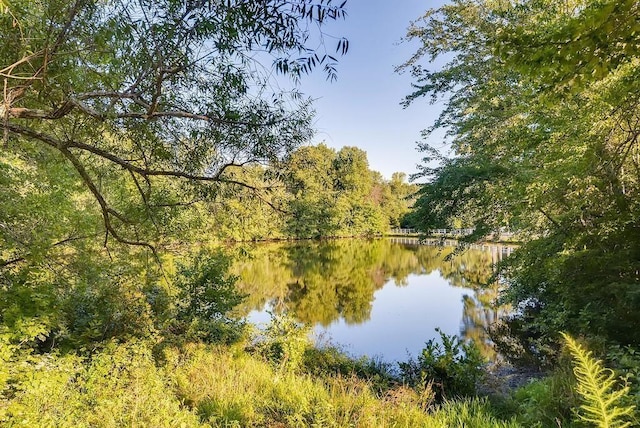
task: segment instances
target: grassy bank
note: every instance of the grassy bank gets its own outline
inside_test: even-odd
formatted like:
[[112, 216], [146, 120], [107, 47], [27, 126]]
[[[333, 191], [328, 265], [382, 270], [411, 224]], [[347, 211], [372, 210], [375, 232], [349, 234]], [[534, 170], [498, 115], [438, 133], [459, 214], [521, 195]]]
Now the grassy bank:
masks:
[[45, 355], [26, 359], [11, 367], [10, 374], [4, 385], [0, 409], [0, 420], [4, 426], [45, 427], [218, 427], [253, 426], [290, 427], [379, 427], [518, 426], [514, 423], [499, 422], [493, 415], [486, 401], [471, 399], [432, 406], [430, 399], [410, 388], [397, 384], [380, 389], [381, 383], [370, 376], [358, 376], [357, 372], [364, 368], [363, 364], [332, 356], [328, 365], [317, 364], [322, 353], [314, 352], [315, 363], [293, 370], [237, 347], [194, 345], [172, 346], [154, 349], [149, 342], [130, 342], [118, 344], [112, 343], [88, 359], [74, 355]]
[[[305, 330], [292, 331], [287, 321], [278, 320], [264, 333], [258, 343], [255, 338], [231, 345], [217, 345], [197, 343], [159, 343], [148, 340], [113, 341], [92, 352], [62, 354], [15, 355], [3, 366], [0, 402], [0, 425], [10, 427], [368, 427], [481, 427], [630, 426], [623, 423], [634, 420], [632, 405], [634, 398], [627, 389], [615, 389], [616, 379], [574, 342], [573, 355], [578, 368], [578, 384], [571, 369], [564, 368], [500, 397], [477, 397], [475, 391], [462, 389], [461, 381], [469, 379], [470, 359], [434, 349], [434, 341], [424, 349], [432, 349], [416, 361], [400, 364], [400, 375], [388, 366], [365, 358], [351, 359], [334, 348], [316, 349], [301, 339]], [[610, 425], [600, 425], [600, 418], [614, 415]], [[600, 401], [609, 403], [601, 409], [588, 410]], [[438, 397], [444, 390], [461, 392]]]

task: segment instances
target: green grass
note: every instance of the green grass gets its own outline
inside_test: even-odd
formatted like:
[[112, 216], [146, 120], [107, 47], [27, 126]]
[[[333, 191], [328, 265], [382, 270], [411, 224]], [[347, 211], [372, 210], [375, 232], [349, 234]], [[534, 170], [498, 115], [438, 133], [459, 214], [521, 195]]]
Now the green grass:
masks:
[[[443, 427], [486, 427], [629, 426], [632, 409], [619, 403], [629, 388], [613, 389], [615, 380], [612, 374], [575, 343], [571, 344], [576, 366], [577, 385], [570, 367], [562, 366], [545, 378], [531, 382], [500, 401], [491, 402], [482, 398], [449, 399], [439, 403], [429, 383], [414, 388], [400, 383], [387, 366], [364, 358], [352, 360], [335, 348], [306, 348], [296, 364], [291, 364], [290, 352], [272, 353], [274, 342], [281, 349], [289, 349], [278, 341], [266, 342], [266, 346], [183, 344], [159, 344], [148, 341], [131, 341], [123, 343], [110, 342], [89, 357], [75, 354], [14, 355], [3, 365], [4, 381], [0, 386], [0, 427], [172, 427], [180, 428], [201, 427]], [[585, 400], [580, 407], [580, 395]]]
[[9, 379], [0, 397], [0, 425], [10, 427], [313, 427], [516, 427], [515, 423], [503, 423], [494, 417], [487, 402], [477, 399], [445, 403], [439, 407], [429, 406], [430, 399], [400, 384], [383, 389], [355, 372], [321, 373], [310, 374], [304, 370], [285, 370], [260, 356], [253, 355], [240, 348], [193, 345], [165, 348], [161, 365], [154, 358], [151, 344], [137, 342], [110, 345], [87, 360], [73, 355], [30, 357], [11, 363]]
[[173, 388], [170, 373], [156, 366], [149, 346], [144, 343], [131, 343], [122, 345], [111, 344], [88, 361], [73, 355], [62, 356], [50, 355], [24, 358], [10, 367], [11, 376], [0, 397], [0, 425], [8, 427], [185, 427], [199, 426], [199, 421], [195, 413], [184, 407], [177, 397], [170, 392]]

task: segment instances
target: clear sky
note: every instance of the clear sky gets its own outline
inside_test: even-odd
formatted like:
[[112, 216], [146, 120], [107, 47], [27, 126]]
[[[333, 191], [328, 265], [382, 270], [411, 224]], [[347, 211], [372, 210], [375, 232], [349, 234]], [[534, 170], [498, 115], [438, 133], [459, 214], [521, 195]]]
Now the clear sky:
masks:
[[[408, 74], [400, 75], [393, 70], [414, 53], [418, 44], [400, 43], [410, 22], [420, 17], [427, 9], [440, 6], [446, 0], [347, 0], [348, 18], [329, 26], [327, 31], [334, 35], [347, 37], [350, 43], [347, 55], [339, 58], [338, 80], [332, 83], [327, 82], [321, 69], [302, 79], [300, 90], [315, 99], [317, 134], [313, 143], [325, 142], [331, 147], [355, 146], [367, 151], [370, 168], [380, 172], [388, 179], [396, 171], [412, 174], [423, 156], [416, 149], [421, 131], [431, 125], [442, 108], [442, 104], [430, 105], [427, 98], [415, 101], [413, 105], [405, 109], [400, 106], [403, 97], [410, 93], [412, 79]], [[429, 142], [435, 146], [442, 144], [437, 138], [431, 138]]]

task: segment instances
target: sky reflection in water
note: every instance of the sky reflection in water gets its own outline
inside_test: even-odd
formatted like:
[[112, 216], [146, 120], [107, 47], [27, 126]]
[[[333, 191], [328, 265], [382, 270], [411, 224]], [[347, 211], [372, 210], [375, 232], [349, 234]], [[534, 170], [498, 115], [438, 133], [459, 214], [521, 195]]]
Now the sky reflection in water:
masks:
[[[456, 334], [482, 342], [486, 341], [485, 325], [498, 317], [500, 311], [491, 305], [498, 286], [480, 287], [488, 282], [493, 264], [502, 257], [501, 249], [469, 251], [445, 261], [452, 248], [398, 244], [389, 239], [370, 240], [347, 240], [320, 242], [261, 244], [241, 248], [249, 255], [233, 267], [240, 278], [239, 285], [242, 291], [250, 295], [239, 311], [254, 323], [268, 322], [270, 317], [267, 311], [288, 311], [301, 321], [313, 324], [320, 339], [339, 345], [352, 355], [366, 355], [388, 361], [406, 360], [408, 355], [417, 356], [427, 340], [437, 336], [436, 327], [448, 334]], [[483, 345], [488, 358], [492, 356], [491, 348]]]

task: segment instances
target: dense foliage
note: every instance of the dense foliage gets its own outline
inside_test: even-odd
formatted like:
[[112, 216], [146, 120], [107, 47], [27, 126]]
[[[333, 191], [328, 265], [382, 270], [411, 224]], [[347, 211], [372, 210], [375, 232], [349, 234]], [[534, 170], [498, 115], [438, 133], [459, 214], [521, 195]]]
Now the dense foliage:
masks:
[[476, 395], [476, 390], [481, 373], [481, 367], [484, 361], [478, 349], [473, 342], [464, 342], [455, 336], [449, 336], [438, 330], [440, 341], [434, 339], [430, 339], [417, 359], [399, 363], [402, 378], [410, 385], [419, 390], [429, 389], [433, 391], [435, 399], [442, 401], [446, 398], [452, 398]]
[[[373, 235], [402, 224], [416, 188], [397, 173], [388, 181], [369, 169], [363, 150], [305, 146], [312, 134], [310, 102], [297, 90], [283, 91], [270, 84], [273, 70], [297, 81], [319, 66], [330, 80], [336, 79], [336, 55], [348, 52], [348, 40], [324, 36], [325, 22], [344, 18], [346, 1], [318, 0], [106, 1], [80, 0], [0, 0], [0, 78], [2, 82], [0, 180], [0, 417], [2, 426], [506, 426], [531, 425], [543, 414], [552, 422], [571, 421], [573, 402], [562, 400], [574, 380], [560, 374], [562, 388], [548, 388], [549, 380], [533, 383], [507, 403], [501, 419], [486, 400], [471, 398], [439, 403], [439, 398], [473, 394], [480, 362], [472, 347], [452, 337], [429, 342], [417, 362], [402, 366], [413, 387], [405, 385], [383, 364], [349, 358], [338, 351], [309, 348], [308, 327], [278, 316], [263, 333], [253, 334], [235, 315], [250, 306], [230, 269], [230, 259], [211, 241]], [[507, 225], [535, 237], [505, 270], [512, 284], [512, 301], [523, 305], [521, 324], [540, 337], [560, 326], [574, 332], [588, 331], [623, 343], [637, 344], [637, 246], [637, 167], [635, 110], [637, 5], [630, 1], [559, 1], [485, 2], [456, 0], [410, 31], [426, 45], [406, 67], [413, 67], [422, 55], [454, 51], [453, 62], [441, 72], [429, 73], [416, 66], [412, 71], [422, 80], [414, 96], [452, 91], [453, 98], [437, 126], [449, 126], [459, 156], [433, 171], [435, 180], [423, 189], [418, 214], [425, 227], [475, 219], [477, 233]], [[401, 282], [410, 272], [436, 269], [444, 254], [426, 246], [411, 254], [395, 252], [394, 267], [378, 263], [389, 247], [382, 243], [367, 253], [360, 245], [319, 243], [320, 265], [302, 250], [282, 250], [282, 261], [291, 265], [267, 274], [256, 268], [255, 276], [302, 317], [323, 298], [319, 277], [335, 281], [330, 297], [344, 301], [320, 321], [331, 322], [337, 315], [356, 321], [366, 317], [375, 288], [389, 276]], [[489, 281], [486, 260], [467, 255], [440, 272], [461, 286]], [[492, 289], [465, 303], [467, 334], [478, 335], [475, 324]], [[618, 347], [612, 353], [621, 367], [640, 368], [632, 348]], [[599, 413], [630, 417], [632, 410], [626, 402]], [[630, 388], [609, 395], [625, 401]], [[576, 369], [583, 393], [590, 386]], [[597, 377], [610, 389], [614, 378]], [[584, 394], [587, 407], [598, 395]]]
[[[408, 37], [420, 40], [421, 48], [403, 67], [416, 77], [416, 89], [407, 102], [426, 95], [435, 100], [448, 95], [447, 105], [432, 129], [445, 128], [455, 156], [447, 158], [425, 145], [420, 148], [427, 154], [420, 176], [426, 180], [416, 207], [423, 229], [461, 223], [476, 227], [470, 241], [506, 226], [518, 232], [524, 243], [515, 257], [501, 269], [509, 287], [505, 297], [519, 309], [507, 330], [515, 336], [522, 336], [521, 347], [542, 357], [555, 351], [545, 345], [558, 341], [559, 330], [635, 346], [640, 345], [640, 292], [639, 259], [640, 251], [638, 205], [640, 201], [638, 126], [638, 58], [639, 10], [637, 1], [605, 0], [483, 1], [455, 0], [437, 10], [432, 10], [410, 27]], [[448, 62], [436, 72], [422, 67], [421, 60], [439, 57]]]
[[[6, 401], [0, 396], [0, 420], [4, 426], [44, 427], [49, 426], [96, 427], [114, 428], [123, 426], [184, 427], [227, 427], [231, 426], [298, 427], [314, 426], [337, 427], [419, 426], [424, 427], [462, 426], [485, 427], [519, 427], [515, 421], [503, 422], [493, 414], [486, 400], [474, 399], [447, 403], [429, 413], [425, 412], [423, 398], [409, 388], [396, 384], [386, 390], [382, 398], [375, 392], [367, 378], [353, 377], [355, 370], [348, 369], [343, 376], [333, 376], [334, 361], [327, 359], [326, 369], [321, 367], [323, 356], [315, 355], [314, 376], [298, 374], [270, 361], [228, 347], [207, 347], [200, 345], [163, 349], [160, 364], [150, 350], [148, 344], [134, 341], [120, 344], [111, 343], [91, 359], [82, 359], [72, 356], [38, 359], [36, 365], [23, 367], [12, 400]], [[369, 371], [366, 362], [350, 362], [353, 369]]]
[[210, 223], [201, 225], [209, 235], [226, 240], [252, 240], [302, 238], [316, 238], [378, 235], [388, 232], [390, 228], [398, 227], [409, 212], [417, 186], [407, 183], [405, 173], [394, 173], [389, 181], [369, 168], [366, 152], [355, 147], [344, 147], [337, 151], [322, 144], [315, 146], [307, 145], [294, 150], [282, 161], [265, 168], [260, 166], [250, 167], [234, 174], [234, 178], [269, 192], [257, 199], [252, 189], [235, 189], [220, 193], [205, 207], [212, 215]]
[[[415, 191], [399, 174], [389, 182], [369, 169], [365, 153], [357, 149], [300, 148], [312, 136], [310, 103], [297, 90], [283, 91], [271, 84], [273, 70], [298, 82], [303, 74], [322, 67], [330, 81], [336, 78], [336, 56], [349, 50], [347, 39], [331, 38], [336, 44], [325, 46], [324, 22], [344, 18], [346, 2], [323, 0], [208, 1], [18, 1], [0, 1], [0, 76], [2, 83], [0, 181], [0, 401], [0, 424], [11, 426], [202, 426], [232, 423], [296, 423], [331, 418], [341, 425], [342, 411], [332, 413], [332, 391], [321, 383], [290, 375], [288, 390], [273, 382], [262, 405], [256, 395], [243, 407], [227, 394], [228, 409], [214, 394], [246, 390], [274, 379], [274, 370], [259, 356], [243, 355], [244, 362], [234, 370], [232, 349], [210, 350], [179, 356], [189, 343], [228, 344], [242, 340], [247, 329], [229, 311], [243, 299], [229, 270], [229, 258], [210, 244], [217, 239], [255, 239], [379, 233], [397, 224], [410, 203], [405, 198]], [[322, 172], [332, 184], [314, 200], [304, 200], [301, 190], [313, 179], [296, 165], [322, 149], [330, 153], [328, 170]], [[297, 216], [299, 210], [315, 211], [315, 202], [327, 200], [332, 228], [307, 234], [304, 223], [326, 221], [323, 216]], [[180, 369], [186, 363], [221, 386], [215, 393], [188, 382]], [[417, 408], [410, 414], [380, 407], [380, 420], [425, 418]], [[360, 387], [343, 408], [363, 397], [374, 407], [380, 405], [371, 393]], [[294, 396], [286, 403], [279, 399], [301, 386], [310, 388], [311, 397]], [[292, 359], [286, 340], [273, 336], [285, 352], [271, 357]], [[308, 402], [324, 404], [322, 414], [308, 411]], [[235, 380], [225, 385], [217, 375]], [[358, 420], [361, 411], [345, 418]]]
[[[214, 239], [257, 239], [381, 233], [407, 210], [413, 187], [397, 179], [390, 184], [368, 169], [365, 152], [349, 147], [337, 152], [322, 146], [297, 148], [311, 136], [309, 103], [299, 94], [272, 89], [269, 69], [258, 62], [272, 61], [276, 70], [295, 79], [321, 65], [330, 79], [335, 77], [335, 58], [306, 46], [323, 40], [322, 24], [344, 17], [344, 6], [327, 1], [197, 2], [96, 2], [80, 0], [73, 2], [2, 2], [0, 25], [4, 34], [0, 51], [3, 102], [0, 106], [3, 148], [0, 164], [0, 337], [3, 360], [33, 350], [71, 349], [111, 338], [148, 337], [160, 332], [218, 339], [226, 335], [222, 316], [236, 300], [234, 280], [226, 277], [227, 259], [217, 252], [193, 256], [199, 249], [187, 247], [190, 242], [207, 243]], [[299, 186], [311, 179], [294, 165], [318, 149], [332, 153], [331, 168], [325, 172], [333, 187], [314, 196], [332, 206], [334, 217], [298, 218], [296, 210], [316, 210], [313, 202], [300, 197]], [[299, 231], [305, 224], [327, 220], [341, 226], [312, 235]], [[370, 227], [352, 212], [368, 208], [379, 221]], [[175, 261], [166, 249], [181, 250], [183, 259]], [[336, 39], [341, 53], [347, 52], [347, 41]], [[350, 217], [357, 218], [357, 225], [346, 225]], [[337, 198], [347, 210], [336, 210]]]
[[[199, 199], [207, 199], [224, 185], [251, 187], [229, 175], [249, 163], [274, 162], [311, 137], [309, 102], [298, 93], [271, 88], [271, 67], [264, 68], [260, 61], [273, 61], [276, 69], [297, 79], [304, 72], [323, 64], [329, 77], [335, 77], [335, 59], [308, 46], [323, 39], [320, 28], [325, 21], [343, 18], [345, 9], [328, 1], [278, 1], [146, 2], [76, 0], [43, 2], [11, 1], [4, 6], [0, 18], [3, 36], [0, 60], [4, 91], [0, 111], [6, 153], [21, 159], [3, 163], [8, 177], [16, 178], [7, 187], [25, 185], [24, 172], [34, 168], [40, 172], [65, 167], [64, 176], [91, 198], [83, 203], [98, 211], [101, 220], [89, 232], [102, 234], [107, 244], [110, 240], [145, 247], [158, 240], [158, 229], [165, 229], [166, 213]], [[26, 251], [20, 239], [3, 231], [7, 259], [21, 258]], [[79, 235], [73, 228], [53, 221], [60, 226], [59, 241]], [[6, 229], [22, 230], [26, 224], [8, 216], [2, 219]], [[344, 39], [338, 39], [338, 46], [349, 46]]]
[[[39, 360], [45, 353], [68, 352], [90, 355], [110, 340], [231, 340], [238, 332], [226, 313], [238, 300], [234, 279], [227, 274], [228, 259], [218, 253], [191, 247], [177, 260], [163, 250], [199, 240], [198, 227], [207, 222], [209, 203], [214, 203], [219, 193], [243, 189], [259, 197], [265, 192], [242, 178], [245, 165], [281, 161], [311, 136], [309, 103], [297, 91], [289, 92], [271, 88], [269, 78], [272, 68], [260, 64], [272, 62], [276, 70], [295, 79], [322, 65], [329, 78], [335, 78], [335, 59], [322, 47], [315, 51], [307, 45], [323, 41], [322, 24], [344, 17], [344, 6], [325, 1], [214, 1], [210, 2], [152, 1], [20, 1], [0, 2], [0, 77], [3, 85], [0, 120], [3, 151], [0, 160], [0, 375], [2, 393], [11, 395], [20, 376], [13, 368]], [[347, 41], [336, 39], [342, 53], [347, 52]]]

